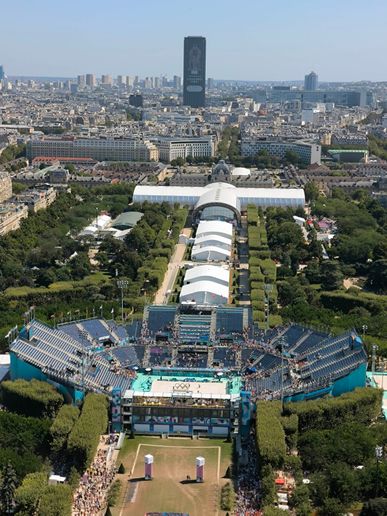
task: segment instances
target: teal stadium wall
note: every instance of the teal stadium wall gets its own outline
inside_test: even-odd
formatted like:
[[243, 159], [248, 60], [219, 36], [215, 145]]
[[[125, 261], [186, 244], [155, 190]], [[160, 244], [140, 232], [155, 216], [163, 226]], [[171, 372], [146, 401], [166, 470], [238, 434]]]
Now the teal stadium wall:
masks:
[[75, 389], [73, 387], [64, 385], [54, 381], [46, 376], [40, 369], [18, 358], [12, 351], [10, 354], [11, 361], [10, 368], [10, 374], [11, 380], [22, 379], [28, 380], [35, 379], [48, 382], [61, 392], [67, 402], [77, 403], [81, 402], [84, 396], [83, 392]]
[[283, 398], [285, 402], [294, 402], [320, 398], [327, 395], [338, 396], [344, 393], [349, 392], [358, 387], [365, 387], [366, 383], [366, 372], [367, 364], [365, 363], [358, 366], [356, 369], [346, 376], [335, 381], [331, 386], [308, 393], [301, 393]]

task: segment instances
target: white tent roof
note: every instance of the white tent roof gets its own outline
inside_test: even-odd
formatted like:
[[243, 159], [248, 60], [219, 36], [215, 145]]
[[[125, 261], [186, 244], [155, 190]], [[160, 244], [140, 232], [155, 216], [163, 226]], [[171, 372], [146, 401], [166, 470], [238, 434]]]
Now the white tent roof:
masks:
[[200, 278], [207, 277], [212, 277], [221, 281], [229, 285], [229, 278], [230, 276], [229, 269], [224, 267], [212, 265], [198, 265], [186, 271], [184, 279], [184, 282], [189, 282], [191, 283], [200, 281]]
[[227, 183], [213, 183], [204, 187], [203, 192], [195, 206], [195, 210], [201, 209], [201, 208], [206, 206], [211, 205], [221, 204], [228, 207], [235, 212], [240, 213], [240, 203], [238, 198], [237, 191], [236, 187]]
[[229, 246], [231, 246], [232, 242], [231, 238], [224, 237], [217, 234], [210, 234], [208, 235], [196, 237], [194, 245], [197, 246], [201, 246], [206, 245], [206, 242], [212, 241]]
[[246, 177], [251, 175], [251, 173], [250, 169], [243, 167], [235, 167], [231, 172], [232, 176], [246, 176]]
[[[237, 188], [227, 184], [223, 183], [223, 187], [218, 189], [221, 199], [217, 199], [220, 203], [225, 202], [222, 200], [223, 194], [227, 202], [231, 195], [230, 191], [235, 188], [234, 192], [238, 199], [242, 208], [246, 208], [248, 204], [253, 204], [259, 206], [304, 206], [305, 202], [304, 190], [300, 188]], [[136, 185], [133, 196], [133, 202], [141, 202], [145, 201], [154, 202], [177, 202], [191, 206], [195, 206], [202, 195], [210, 190], [210, 185], [204, 187], [170, 186], [160, 186]], [[211, 185], [219, 185], [219, 183], [214, 183]]]
[[196, 233], [197, 238], [198, 237], [203, 234], [222, 234], [229, 235], [231, 240], [233, 233], [233, 224], [223, 221], [201, 221], [198, 226]]
[[181, 299], [203, 292], [214, 295], [222, 297], [227, 302], [229, 294], [229, 288], [227, 287], [211, 281], [206, 280], [204, 281], [200, 281], [186, 285], [183, 285], [181, 290], [180, 297]]
[[229, 258], [231, 255], [231, 251], [215, 246], [207, 246], [199, 247], [193, 246], [192, 250], [191, 255], [193, 258], [200, 254], [204, 253], [208, 253], [208, 259], [211, 260], [211, 254], [218, 254], [222, 256], [224, 260], [225, 259]]

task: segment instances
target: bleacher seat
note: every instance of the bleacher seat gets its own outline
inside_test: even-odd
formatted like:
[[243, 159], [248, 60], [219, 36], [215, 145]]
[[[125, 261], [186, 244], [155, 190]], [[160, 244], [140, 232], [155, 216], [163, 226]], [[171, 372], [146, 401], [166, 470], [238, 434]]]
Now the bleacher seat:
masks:
[[176, 313], [176, 307], [156, 305], [157, 306], [148, 306], [148, 328], [150, 336], [155, 336], [159, 332], [172, 332], [173, 327]]
[[125, 367], [135, 365], [139, 366], [140, 362], [135, 349], [134, 346], [121, 346], [110, 350], [110, 352], [121, 364], [121, 365]]

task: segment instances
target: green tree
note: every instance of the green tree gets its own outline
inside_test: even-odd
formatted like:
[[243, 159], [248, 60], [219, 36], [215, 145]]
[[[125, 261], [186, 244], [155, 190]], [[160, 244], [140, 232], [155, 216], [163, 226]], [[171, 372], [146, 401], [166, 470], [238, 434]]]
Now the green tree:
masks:
[[368, 281], [371, 287], [375, 290], [383, 292], [387, 291], [387, 259], [380, 259], [373, 262], [370, 268], [369, 272]]
[[318, 185], [314, 182], [312, 181], [305, 184], [304, 188], [305, 198], [307, 202], [310, 202], [315, 200], [318, 199], [319, 195], [319, 190]]
[[387, 498], [377, 498], [366, 501], [361, 511], [360, 516], [387, 516]]
[[83, 278], [90, 273], [91, 269], [89, 259], [86, 253], [80, 253], [70, 261], [70, 266], [71, 276], [76, 280], [84, 279]]
[[298, 154], [295, 151], [291, 150], [287, 150], [285, 154], [285, 161], [293, 165], [298, 165], [300, 162], [300, 158]]
[[119, 496], [121, 488], [121, 481], [116, 479], [110, 487], [107, 496], [107, 502], [109, 507], [114, 507], [117, 503]]
[[23, 480], [22, 484], [16, 489], [15, 496], [16, 503], [19, 509], [26, 512], [28, 514], [35, 514], [40, 499], [47, 485], [47, 476], [45, 472], [29, 473]]
[[309, 282], [313, 284], [315, 284], [319, 283], [321, 278], [320, 273], [320, 266], [317, 260], [310, 261], [305, 271], [305, 275]]
[[185, 164], [185, 160], [181, 157], [179, 157], [171, 161], [171, 166], [176, 167], [180, 167], [184, 165]]
[[72, 500], [72, 491], [70, 486], [65, 484], [59, 484], [55, 485], [48, 485], [41, 498], [39, 509], [39, 516], [71, 516]]
[[1, 511], [3, 515], [12, 514], [14, 509], [15, 501], [15, 494], [17, 479], [15, 471], [11, 463], [9, 462], [2, 471], [2, 475], [0, 487], [0, 499]]
[[321, 285], [324, 290], [336, 290], [341, 288], [344, 277], [341, 270], [339, 262], [336, 261], [326, 260], [321, 265], [320, 271], [321, 275]]
[[325, 499], [323, 504], [319, 510], [318, 514], [320, 515], [318, 516], [341, 516], [343, 515], [345, 511], [344, 507], [340, 502], [340, 501], [334, 498], [329, 498]]
[[75, 166], [74, 165], [70, 163], [70, 164], [65, 165], [65, 169], [67, 169], [70, 173], [71, 174], [75, 174], [76, 170]]

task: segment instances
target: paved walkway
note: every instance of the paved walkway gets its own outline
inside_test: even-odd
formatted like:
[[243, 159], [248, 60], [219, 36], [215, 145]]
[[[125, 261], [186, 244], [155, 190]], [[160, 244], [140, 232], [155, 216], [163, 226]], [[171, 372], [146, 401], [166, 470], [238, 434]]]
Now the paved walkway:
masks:
[[[179, 270], [182, 265], [186, 249], [186, 244], [178, 244], [175, 246], [175, 250], [171, 258], [162, 284], [160, 288], [156, 294], [154, 300], [154, 304], [168, 304], [168, 299], [174, 285]], [[192, 228], [184, 228], [181, 233], [182, 234], [189, 238], [191, 234]]]
[[108, 435], [102, 435], [92, 464], [82, 476], [78, 487], [74, 494], [73, 499], [72, 516], [101, 516], [105, 514], [107, 502], [107, 494], [115, 476], [115, 466], [119, 451], [115, 449], [116, 445], [116, 441], [110, 443]]

